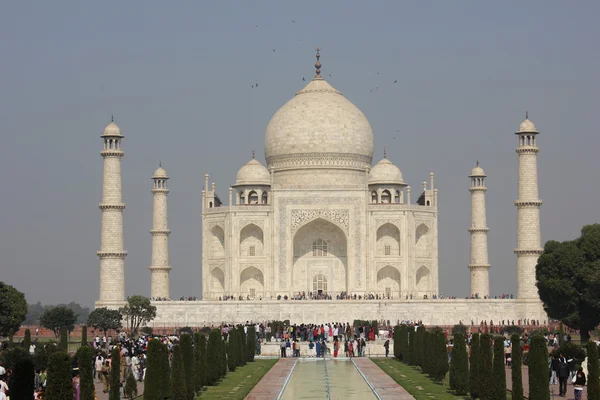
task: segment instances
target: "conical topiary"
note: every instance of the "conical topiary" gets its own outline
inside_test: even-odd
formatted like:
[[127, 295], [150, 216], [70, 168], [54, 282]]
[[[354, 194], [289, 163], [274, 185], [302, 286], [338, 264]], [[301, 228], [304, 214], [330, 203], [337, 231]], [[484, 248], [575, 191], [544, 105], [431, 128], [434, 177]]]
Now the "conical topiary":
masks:
[[463, 396], [468, 393], [469, 381], [469, 365], [465, 337], [463, 334], [459, 333], [454, 335], [454, 339], [452, 353], [452, 357], [453, 381], [453, 388], [456, 392], [457, 395]]
[[81, 336], [81, 345], [84, 346], [88, 345], [87, 340], [87, 327], [86, 325], [82, 325], [81, 328], [82, 331]]
[[492, 376], [492, 385], [491, 400], [506, 400], [507, 396], [506, 385], [506, 375], [504, 363], [504, 338], [499, 336], [494, 339], [494, 346]]
[[588, 372], [587, 381], [587, 400], [600, 400], [600, 372], [598, 348], [594, 341], [590, 340], [587, 345]]
[[184, 369], [184, 365], [182, 351], [180, 344], [173, 347], [173, 353], [171, 373], [172, 400], [187, 400], [186, 381]]
[[206, 385], [207, 377], [207, 365], [206, 358], [207, 360], [206, 337], [202, 334], [198, 334], [199, 336], [197, 340], [195, 340], [195, 347], [196, 375], [198, 376], [197, 387], [198, 392]]
[[470, 354], [469, 386], [471, 398], [475, 399], [480, 397], [480, 376], [481, 362], [480, 339], [481, 334], [477, 333], [472, 335], [471, 341]]
[[125, 397], [131, 400], [133, 400], [135, 396], [136, 397], [138, 393], [137, 382], [132, 372], [130, 371], [127, 376], [124, 389], [125, 395]]
[[511, 384], [512, 400], [524, 400], [523, 390], [521, 360], [522, 359], [521, 350], [520, 335], [515, 333], [511, 337]]
[[48, 400], [63, 400], [73, 398], [72, 369], [70, 357], [64, 351], [55, 351], [49, 358], [48, 365], [47, 386], [46, 384], [45, 399]]
[[480, 348], [481, 356], [480, 373], [479, 377], [480, 381], [480, 397], [483, 399], [491, 399], [492, 387], [492, 345], [491, 336], [487, 333], [483, 333], [480, 338]]
[[181, 346], [181, 350], [183, 358], [183, 364], [186, 383], [186, 394], [188, 400], [194, 400], [194, 377], [195, 373], [194, 362], [194, 357], [192, 341], [192, 335], [185, 333], [180, 336], [179, 346]]
[[80, 400], [94, 400], [95, 396], [94, 377], [94, 372], [93, 368], [94, 360], [94, 356], [92, 348], [88, 346], [81, 346], [77, 352], [77, 356], [80, 380]]
[[549, 383], [548, 349], [544, 337], [540, 335], [534, 335], [531, 339], [530, 344], [528, 368], [529, 386], [529, 400], [547, 400], [550, 398], [549, 387]]
[[393, 353], [395, 358], [399, 360], [401, 360], [400, 338], [400, 325], [395, 325], [393, 329]]
[[31, 339], [31, 333], [29, 329], [26, 329], [25, 332], [23, 343], [23, 348], [28, 352], [32, 342]]
[[247, 343], [247, 349], [248, 359], [247, 357], [248, 362], [253, 362], [256, 350], [256, 331], [254, 326], [250, 325], [248, 328]]
[[144, 400], [162, 400], [164, 399], [162, 387], [160, 387], [162, 370], [161, 365], [161, 353], [164, 346], [158, 339], [152, 339], [148, 342], [146, 354], [146, 367], [144, 383]]
[[216, 384], [220, 377], [221, 372], [219, 367], [219, 363], [220, 353], [219, 355], [221, 337], [220, 332], [215, 329], [210, 332], [207, 347], [207, 367], [207, 377], [207, 385], [212, 386]]
[[232, 329], [229, 335], [227, 344], [226, 349], [227, 347], [227, 358], [228, 368], [230, 372], [234, 372], [237, 366], [238, 362], [238, 358], [237, 351], [239, 346], [237, 336], [237, 329]]
[[120, 382], [121, 384], [120, 375], [120, 354], [118, 348], [114, 348], [111, 353], [111, 366], [110, 375], [109, 400], [120, 400]]
[[11, 389], [10, 395], [11, 399], [32, 399], [34, 395], [34, 360], [29, 356], [25, 356], [17, 361], [14, 368], [10, 389]]

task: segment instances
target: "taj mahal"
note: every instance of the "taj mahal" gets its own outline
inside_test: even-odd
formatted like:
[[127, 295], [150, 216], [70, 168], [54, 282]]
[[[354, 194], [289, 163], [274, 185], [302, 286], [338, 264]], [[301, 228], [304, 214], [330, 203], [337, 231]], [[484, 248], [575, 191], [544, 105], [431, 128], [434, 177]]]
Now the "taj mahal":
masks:
[[[266, 127], [264, 142], [264, 165], [255, 155], [239, 169], [234, 183], [227, 189], [227, 202], [217, 194], [216, 185], [206, 173], [202, 198], [202, 299], [195, 301], [171, 300], [167, 201], [169, 176], [161, 166], [154, 172], [151, 190], [154, 201], [152, 228], [151, 296], [157, 309], [156, 326], [197, 326], [248, 321], [287, 320], [297, 323], [351, 322], [355, 319], [421, 320], [426, 324], [447, 325], [485, 321], [535, 320], [545, 324], [548, 318], [537, 295], [535, 269], [541, 248], [537, 170], [537, 129], [527, 117], [518, 127], [515, 140], [518, 163], [518, 198], [515, 202], [518, 221], [515, 250], [518, 288], [516, 299], [490, 299], [488, 249], [485, 196], [487, 188], [486, 174], [478, 161], [465, 181], [465, 189], [471, 192], [471, 220], [464, 223], [471, 236], [470, 263], [465, 268], [470, 277], [472, 299], [439, 299], [438, 269], [438, 195], [433, 172], [423, 171], [424, 180], [411, 187], [399, 168], [386, 157], [374, 161], [374, 136], [369, 122], [363, 113], [321, 76], [320, 54], [317, 48], [316, 76], [275, 113]], [[100, 295], [96, 307], [122, 307], [126, 300], [124, 277], [126, 253], [123, 242], [123, 204], [121, 183], [122, 133], [113, 120], [104, 130], [102, 155], [104, 163], [100, 257]]]

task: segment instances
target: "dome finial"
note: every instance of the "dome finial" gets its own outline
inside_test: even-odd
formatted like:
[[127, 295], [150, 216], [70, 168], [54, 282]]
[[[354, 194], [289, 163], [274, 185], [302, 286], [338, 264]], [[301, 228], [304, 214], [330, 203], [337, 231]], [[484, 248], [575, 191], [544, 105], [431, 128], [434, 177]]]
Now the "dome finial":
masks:
[[478, 159], [476, 162], [476, 166], [479, 166], [480, 165]]
[[315, 64], [316, 72], [316, 74], [315, 79], [319, 79], [321, 78], [320, 73], [321, 66], [320, 59], [320, 46], [317, 46], [315, 50], [316, 50], [316, 58], [317, 60]]
[[162, 166], [161, 160], [159, 160], [159, 168], [163, 167]]
[[111, 122], [114, 122], [114, 114], [111, 114]]
[[526, 110], [526, 121], [528, 118], [528, 110]]
[[384, 147], [384, 153], [383, 154], [385, 160], [387, 157], [386, 147]]
[[255, 159], [255, 151], [253, 148], [252, 153], [252, 159]]

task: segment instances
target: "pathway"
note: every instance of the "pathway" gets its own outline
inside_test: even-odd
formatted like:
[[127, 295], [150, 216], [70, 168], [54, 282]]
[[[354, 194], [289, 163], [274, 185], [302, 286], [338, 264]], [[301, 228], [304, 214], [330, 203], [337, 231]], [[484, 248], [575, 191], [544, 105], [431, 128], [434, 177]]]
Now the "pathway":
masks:
[[[525, 397], [528, 397], [529, 390], [528, 373], [528, 366], [522, 366], [522, 377], [524, 393]], [[556, 385], [550, 385], [551, 398], [562, 399], [559, 395], [559, 388], [558, 384]], [[567, 395], [564, 399], [569, 400], [574, 400], [573, 388], [572, 383], [568, 378]], [[511, 389], [512, 385], [511, 372], [511, 368], [506, 368], [506, 375], [507, 389]], [[583, 391], [582, 400], [587, 400], [587, 385]], [[552, 393], [554, 390], [554, 397], [552, 397]]]
[[281, 358], [265, 375], [251, 391], [246, 398], [246, 400], [272, 400], [277, 398], [283, 387], [291, 371], [299, 359], [293, 358]]
[[414, 400], [414, 397], [410, 394], [372, 361], [369, 358], [363, 357], [352, 358], [354, 362], [375, 390], [381, 399], [385, 400], [389, 399], [406, 400]]
[[[97, 397], [97, 400], [108, 400], [109, 398], [108, 393], [103, 393], [103, 389], [104, 387], [102, 383], [99, 383], [97, 379], [94, 379], [95, 388], [95, 392]], [[139, 396], [143, 395], [144, 382], [137, 382], [138, 393], [138, 397]]]

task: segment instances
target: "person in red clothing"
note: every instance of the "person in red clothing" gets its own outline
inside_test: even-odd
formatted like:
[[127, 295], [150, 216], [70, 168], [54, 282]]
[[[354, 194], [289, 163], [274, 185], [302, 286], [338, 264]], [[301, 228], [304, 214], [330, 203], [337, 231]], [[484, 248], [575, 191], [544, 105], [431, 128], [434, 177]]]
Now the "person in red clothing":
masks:
[[336, 337], [334, 341], [334, 358], [337, 358], [339, 349], [339, 343], [337, 337]]

